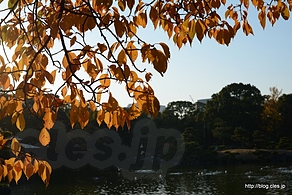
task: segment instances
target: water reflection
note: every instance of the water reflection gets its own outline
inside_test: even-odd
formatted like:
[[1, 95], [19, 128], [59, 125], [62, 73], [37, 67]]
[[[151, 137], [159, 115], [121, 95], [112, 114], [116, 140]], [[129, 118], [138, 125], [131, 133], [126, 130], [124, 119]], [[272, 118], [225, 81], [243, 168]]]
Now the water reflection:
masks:
[[[73, 172], [66, 170], [53, 171], [50, 186], [45, 190], [42, 182], [39, 177], [32, 177], [28, 183], [23, 177], [18, 186], [12, 183], [12, 194], [19, 195], [19, 194], [26, 195], [40, 194], [41, 195], [49, 194], [68, 195], [85, 195], [108, 194], [123, 194], [127, 195], [142, 194], [196, 194], [209, 195], [234, 194], [238, 195], [253, 194], [292, 194], [292, 167], [286, 166], [266, 166], [244, 165], [240, 166], [218, 167], [183, 169], [172, 170], [164, 177], [141, 177], [138, 179], [128, 179], [124, 177], [118, 171], [106, 172], [99, 172], [94, 170], [86, 169]], [[140, 174], [154, 174], [150, 171], [142, 170]]]

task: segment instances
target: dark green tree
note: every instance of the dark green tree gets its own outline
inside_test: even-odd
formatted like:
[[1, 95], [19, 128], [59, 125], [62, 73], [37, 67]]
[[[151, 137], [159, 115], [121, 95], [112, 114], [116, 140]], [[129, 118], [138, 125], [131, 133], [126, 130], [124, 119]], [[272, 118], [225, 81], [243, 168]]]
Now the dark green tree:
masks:
[[281, 136], [292, 137], [292, 94], [283, 94], [283, 95], [279, 97], [279, 102], [278, 100], [279, 108], [279, 113], [281, 117], [282, 121], [281, 120], [280, 130]]
[[208, 130], [212, 132], [214, 137], [221, 139], [224, 137], [224, 140], [229, 139], [231, 140], [231, 138], [236, 127], [240, 127], [248, 131], [244, 139], [252, 140], [252, 135], [254, 130], [259, 128], [261, 124], [261, 120], [262, 106], [263, 98], [259, 89], [249, 84], [233, 83], [223, 88], [219, 93], [212, 95], [212, 99], [207, 102], [205, 114], [205, 119], [207, 124]]

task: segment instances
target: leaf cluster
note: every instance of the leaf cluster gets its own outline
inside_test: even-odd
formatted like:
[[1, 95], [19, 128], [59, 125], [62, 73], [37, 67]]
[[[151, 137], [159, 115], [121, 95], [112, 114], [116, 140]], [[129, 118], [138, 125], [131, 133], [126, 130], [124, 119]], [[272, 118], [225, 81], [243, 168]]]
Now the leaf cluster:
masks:
[[[30, 154], [28, 153], [23, 153], [21, 150], [21, 146], [17, 139], [12, 137], [10, 149], [15, 156], [5, 160], [1, 158], [0, 161], [0, 182], [6, 178], [7, 176], [9, 184], [13, 179], [17, 184], [22, 175], [24, 174], [28, 180], [32, 175], [37, 174], [38, 174], [46, 186], [46, 187], [49, 185], [50, 177], [52, 170], [52, 168], [48, 162], [43, 160], [38, 159]], [[0, 149], [3, 149], [8, 141], [10, 141], [9, 139], [5, 139], [3, 135], [1, 133], [0, 138]]]

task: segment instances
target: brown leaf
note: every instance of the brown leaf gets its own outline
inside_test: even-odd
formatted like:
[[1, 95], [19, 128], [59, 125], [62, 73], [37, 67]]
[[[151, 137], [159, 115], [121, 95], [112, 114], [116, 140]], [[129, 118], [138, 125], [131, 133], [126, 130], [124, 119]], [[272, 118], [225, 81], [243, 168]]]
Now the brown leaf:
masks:
[[127, 58], [126, 55], [125, 50], [122, 49], [118, 55], [118, 61], [119, 65], [125, 64], [127, 62]]
[[151, 79], [152, 75], [153, 74], [149, 72], [145, 74], [145, 78], [148, 83], [150, 79]]

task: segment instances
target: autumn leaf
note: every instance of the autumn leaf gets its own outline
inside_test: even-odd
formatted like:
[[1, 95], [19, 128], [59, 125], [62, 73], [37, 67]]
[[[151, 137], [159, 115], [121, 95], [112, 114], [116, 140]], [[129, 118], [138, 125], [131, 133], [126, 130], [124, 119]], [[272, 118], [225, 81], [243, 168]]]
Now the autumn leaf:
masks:
[[266, 22], [266, 16], [265, 7], [263, 7], [261, 11], [260, 13], [259, 11], [258, 18], [263, 29], [265, 28]]
[[11, 144], [11, 151], [17, 156], [18, 156], [21, 150], [21, 146], [17, 139], [15, 138], [13, 138]]
[[121, 65], [126, 63], [127, 61], [127, 59], [126, 54], [124, 50], [121, 50], [118, 56], [118, 63]]
[[23, 162], [20, 160], [18, 160], [14, 162], [13, 172], [13, 176], [16, 183], [17, 185], [18, 183], [18, 182], [22, 175], [23, 166]]
[[28, 180], [34, 173], [34, 165], [33, 167], [32, 163], [29, 163], [25, 165], [23, 171], [27, 179]]
[[146, 72], [145, 78], [147, 82], [149, 82], [152, 76], [152, 73], [148, 72], [147, 74]]
[[134, 62], [135, 62], [138, 56], [138, 51], [133, 43], [133, 41], [130, 41], [127, 46], [127, 50], [129, 54], [129, 56], [133, 63]]
[[99, 127], [104, 120], [105, 116], [105, 114], [102, 109], [98, 111], [96, 120], [99, 125]]
[[50, 142], [50, 135], [47, 130], [46, 128], [43, 128], [40, 133], [39, 136], [39, 140], [42, 145], [43, 146], [47, 146]]
[[109, 87], [110, 85], [110, 80], [107, 74], [102, 74], [99, 79], [101, 84], [101, 87], [104, 88], [104, 89]]
[[[8, 140], [9, 139], [4, 139], [4, 137], [1, 133], [0, 135], [0, 150], [4, 148]], [[0, 179], [0, 181], [1, 181], [1, 180]]]
[[19, 114], [16, 120], [16, 127], [21, 131], [23, 131], [25, 127], [26, 123], [25, 121], [24, 114], [22, 113], [20, 114]]

